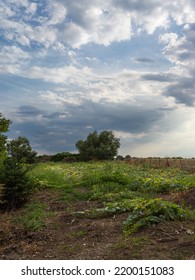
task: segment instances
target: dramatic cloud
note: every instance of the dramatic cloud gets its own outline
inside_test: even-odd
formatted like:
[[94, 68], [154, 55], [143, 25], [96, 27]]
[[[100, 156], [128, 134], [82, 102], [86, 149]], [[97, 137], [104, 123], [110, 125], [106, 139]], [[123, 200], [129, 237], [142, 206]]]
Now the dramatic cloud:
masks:
[[172, 70], [172, 72], [177, 74], [177, 79], [165, 89], [165, 94], [169, 96], [173, 96], [176, 100], [176, 102], [182, 103], [188, 106], [194, 106], [195, 102], [195, 95], [194, 91], [195, 81], [195, 52], [194, 48], [195, 40], [195, 23], [189, 24], [184, 25], [181, 37], [174, 33], [169, 33], [165, 34], [160, 37], [160, 41], [166, 44], [166, 46], [164, 49], [164, 55], [176, 66]]
[[[152, 129], [159, 120], [163, 117], [163, 113], [154, 108], [135, 107], [130, 104], [120, 103], [116, 105], [112, 103], [101, 104], [90, 101], [83, 101], [81, 105], [73, 104], [66, 104], [62, 112], [49, 113], [45, 110], [42, 110], [36, 107], [28, 106], [22, 106], [16, 110], [13, 114], [15, 121], [12, 128], [19, 134], [25, 135], [30, 138], [35, 140], [41, 152], [45, 151], [49, 152], [52, 143], [52, 149], [56, 152], [64, 149], [72, 151], [76, 148], [72, 139], [76, 141], [83, 137], [86, 137], [89, 132], [95, 130], [111, 130], [116, 131], [116, 135], [127, 135], [133, 138], [140, 138], [140, 135], [143, 135]], [[42, 142], [43, 147], [40, 146]]]
[[110, 0], [78, 1], [58, 0], [54, 1], [18, 0], [2, 0], [0, 4], [0, 111], [13, 121], [8, 137], [14, 138], [19, 135], [27, 136], [36, 150], [40, 153], [52, 153], [65, 150], [74, 151], [76, 141], [85, 137], [90, 131], [108, 129], [113, 131], [122, 141], [120, 153], [125, 154], [146, 155], [170, 155], [193, 156], [192, 137], [195, 137], [193, 124], [195, 99], [194, 89], [195, 85], [195, 2], [191, 0], [166, 1], [154, 0]]

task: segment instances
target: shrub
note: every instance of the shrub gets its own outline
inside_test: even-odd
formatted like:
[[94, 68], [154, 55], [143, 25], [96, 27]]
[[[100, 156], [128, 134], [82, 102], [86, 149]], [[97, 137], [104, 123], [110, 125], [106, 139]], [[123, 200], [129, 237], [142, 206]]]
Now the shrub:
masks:
[[8, 210], [9, 209], [17, 208], [23, 205], [28, 199], [34, 187], [34, 182], [28, 177], [27, 172], [28, 171], [25, 167], [18, 163], [15, 159], [11, 158], [7, 158], [4, 162], [2, 169], [1, 167], [0, 176], [0, 181], [3, 186], [1, 190], [1, 201], [0, 208]]
[[187, 209], [184, 209], [180, 206], [174, 203], [167, 201], [165, 201], [160, 198], [155, 198], [157, 199], [137, 199], [133, 200], [130, 204], [132, 207], [132, 211], [127, 219], [124, 224], [125, 227], [125, 231], [128, 233], [134, 232], [140, 229], [148, 226], [152, 224], [159, 223], [164, 221], [179, 220], [184, 220], [188, 218], [191, 218], [193, 214], [194, 213]]

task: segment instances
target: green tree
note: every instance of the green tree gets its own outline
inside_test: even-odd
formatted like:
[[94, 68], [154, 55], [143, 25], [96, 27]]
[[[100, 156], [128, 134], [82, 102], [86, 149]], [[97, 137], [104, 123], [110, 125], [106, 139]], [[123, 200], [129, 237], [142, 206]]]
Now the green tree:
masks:
[[62, 153], [57, 153], [51, 156], [51, 161], [58, 162], [62, 161], [67, 157], [71, 155], [71, 153], [67, 152], [60, 152]]
[[19, 137], [15, 139], [8, 142], [7, 146], [8, 154], [19, 163], [34, 163], [36, 159], [36, 152], [32, 150], [29, 140], [25, 137], [23, 137], [19, 136]]
[[[0, 113], [0, 209], [2, 210], [11, 209], [22, 206], [26, 202], [28, 198], [35, 186], [33, 181], [28, 177], [27, 172], [28, 170], [22, 166], [22, 159], [26, 158], [30, 161], [35, 158], [36, 152], [33, 152], [27, 139], [21, 137], [18, 142], [7, 141], [7, 137], [3, 134], [8, 131], [11, 121], [7, 119]], [[8, 153], [10, 153], [11, 157], [8, 157]], [[17, 147], [17, 149], [14, 148]]]
[[0, 194], [0, 209], [6, 210], [10, 210], [14, 208], [17, 208], [23, 205], [28, 199], [35, 187], [33, 180], [29, 178], [27, 173], [28, 169], [27, 169], [19, 163], [15, 160], [17, 159], [7, 157], [4, 161], [2, 167], [0, 171], [0, 187], [1, 185]]
[[3, 134], [6, 133], [8, 131], [9, 127], [9, 126], [11, 123], [11, 121], [7, 119], [0, 113], [0, 166], [2, 162], [4, 157], [5, 157], [6, 151], [6, 145], [5, 147], [7, 139], [7, 137]]
[[80, 140], [76, 142], [76, 148], [78, 149], [80, 156], [81, 160], [87, 161], [90, 160], [110, 160], [114, 158], [117, 154], [117, 152], [120, 146], [120, 140], [114, 136], [113, 132], [111, 131], [103, 131], [98, 135], [97, 131], [92, 132], [88, 135], [86, 140]]

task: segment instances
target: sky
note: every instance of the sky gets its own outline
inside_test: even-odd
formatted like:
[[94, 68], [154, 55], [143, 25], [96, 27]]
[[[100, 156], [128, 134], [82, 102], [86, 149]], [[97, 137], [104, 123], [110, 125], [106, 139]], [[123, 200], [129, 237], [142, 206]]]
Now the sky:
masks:
[[76, 152], [75, 143], [80, 139], [85, 140], [88, 134], [94, 131], [111, 130], [121, 143], [119, 154], [143, 157], [156, 156], [164, 157], [168, 156], [195, 157], [195, 151], [195, 0], [187, 0], [87, 0], [1, 0], [0, 5], [0, 112], [12, 121], [8, 135], [9, 139], [14, 139], [21, 135], [28, 138], [33, 149], [40, 154], [54, 154], [60, 152]]

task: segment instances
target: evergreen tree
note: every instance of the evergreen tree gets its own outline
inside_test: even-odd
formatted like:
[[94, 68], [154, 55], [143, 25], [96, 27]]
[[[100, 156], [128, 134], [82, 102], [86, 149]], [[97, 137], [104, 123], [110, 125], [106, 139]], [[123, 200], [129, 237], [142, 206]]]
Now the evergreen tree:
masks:
[[19, 136], [18, 138], [13, 140], [9, 141], [7, 145], [8, 153], [8, 154], [18, 162], [23, 163], [34, 163], [36, 159], [36, 152], [32, 150], [29, 140], [25, 137], [23, 137]]
[[15, 160], [17, 159], [7, 157], [4, 161], [3, 167], [1, 168], [0, 173], [0, 178], [1, 186], [3, 186], [1, 189], [1, 193], [0, 208], [3, 209], [10, 209], [17, 208], [21, 206], [26, 202], [34, 187], [34, 183], [30, 179], [27, 174], [27, 169], [19, 163]]

